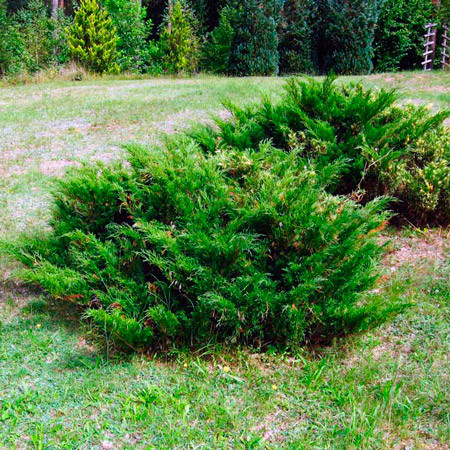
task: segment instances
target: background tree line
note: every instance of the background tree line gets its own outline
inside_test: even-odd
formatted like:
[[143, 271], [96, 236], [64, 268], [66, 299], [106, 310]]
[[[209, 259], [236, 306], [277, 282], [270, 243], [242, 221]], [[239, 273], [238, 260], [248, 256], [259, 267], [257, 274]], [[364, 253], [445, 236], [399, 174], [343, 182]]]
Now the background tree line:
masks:
[[88, 70], [102, 73], [123, 71], [144, 72], [156, 74], [204, 71], [232, 75], [262, 75], [298, 73], [328, 73], [357, 74], [418, 68], [422, 59], [424, 25], [431, 20], [448, 21], [449, 1], [445, 0], [439, 9], [431, 0], [363, 0], [356, 2], [349, 0], [143, 0], [83, 0], [79, 3], [64, 0], [0, 0], [0, 75], [8, 76], [61, 67], [74, 59]]

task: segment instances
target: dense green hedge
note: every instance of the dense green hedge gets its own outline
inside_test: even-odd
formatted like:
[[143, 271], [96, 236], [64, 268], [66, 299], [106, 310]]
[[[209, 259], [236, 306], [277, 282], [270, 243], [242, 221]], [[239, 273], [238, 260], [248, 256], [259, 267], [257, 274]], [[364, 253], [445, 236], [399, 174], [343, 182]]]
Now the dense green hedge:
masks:
[[[446, 22], [449, 8], [445, 0], [441, 9], [433, 16], [434, 6], [427, 0], [262, 0], [173, 0], [171, 9], [168, 2], [159, 1], [146, 7], [132, 0], [106, 0], [100, 9], [87, 0], [82, 0], [74, 14], [67, 15], [61, 10], [50, 15], [49, 5], [42, 0], [29, 0], [12, 15], [8, 14], [2, 0], [1, 13], [0, 76], [14, 76], [62, 66], [74, 58], [89, 70], [99, 72], [122, 71], [145, 72], [157, 75], [165, 73], [190, 73], [202, 70], [215, 73], [241, 76], [304, 73], [368, 74], [373, 70], [382, 71], [421, 68], [424, 24], [432, 19], [441, 24]], [[110, 19], [99, 20], [99, 13], [109, 14]], [[97, 65], [94, 60], [103, 60]]]
[[383, 0], [326, 0], [322, 12], [321, 23], [322, 35], [325, 39], [322, 58], [323, 62], [321, 69], [326, 73], [330, 71], [341, 74], [366, 74], [372, 72], [373, 45], [375, 28], [381, 8]]

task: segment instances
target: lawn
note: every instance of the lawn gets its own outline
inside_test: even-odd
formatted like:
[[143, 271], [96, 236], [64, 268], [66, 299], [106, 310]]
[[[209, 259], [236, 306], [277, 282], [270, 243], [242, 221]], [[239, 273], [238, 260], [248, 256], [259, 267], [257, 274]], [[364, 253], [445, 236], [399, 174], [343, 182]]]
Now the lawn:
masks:
[[[374, 294], [384, 298], [399, 297], [411, 306], [391, 323], [363, 335], [336, 341], [327, 348], [308, 348], [291, 355], [275, 349], [263, 355], [244, 349], [206, 349], [195, 354], [185, 351], [163, 356], [125, 356], [116, 353], [109, 342], [99, 341], [88, 324], [78, 325], [79, 313], [68, 305], [54, 303], [8, 278], [15, 266], [5, 259], [1, 259], [0, 310], [0, 448], [73, 449], [218, 448], [273, 448], [338, 449], [343, 448], [448, 449], [450, 440], [450, 296], [447, 230], [389, 230], [389, 252], [384, 262], [384, 274]], [[282, 90], [282, 78], [229, 78], [201, 77], [188, 79], [95, 79], [77, 82], [51, 82], [33, 85], [0, 87], [0, 238], [5, 239], [18, 233], [45, 228], [50, 214], [50, 193], [53, 177], [62, 175], [67, 167], [88, 160], [110, 161], [123, 156], [122, 144], [132, 141], [152, 143], [197, 121], [206, 121], [211, 113], [222, 114], [221, 99], [228, 98], [237, 103], [251, 102], [263, 94], [276, 96]], [[434, 110], [450, 106], [450, 73], [407, 73], [369, 76], [362, 79], [370, 87], [396, 87], [404, 93], [402, 102], [433, 103]]]

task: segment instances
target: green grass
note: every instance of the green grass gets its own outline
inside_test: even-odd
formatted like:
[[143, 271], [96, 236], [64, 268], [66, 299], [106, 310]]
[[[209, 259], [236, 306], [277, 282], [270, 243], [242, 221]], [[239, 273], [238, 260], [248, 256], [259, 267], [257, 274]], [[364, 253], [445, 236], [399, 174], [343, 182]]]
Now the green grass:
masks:
[[[399, 296], [412, 306], [392, 323], [365, 334], [338, 341], [328, 348], [307, 349], [292, 355], [278, 349], [259, 355], [244, 349], [207, 349], [194, 355], [185, 351], [158, 357], [118, 355], [108, 342], [101, 343], [87, 324], [79, 326], [79, 313], [67, 305], [54, 303], [6, 278], [15, 267], [7, 261], [0, 262], [4, 280], [0, 285], [0, 448], [79, 449], [215, 448], [396, 449], [445, 449], [450, 441], [450, 381], [449, 377], [450, 331], [450, 265], [446, 260], [448, 240], [442, 231], [405, 230], [402, 234], [391, 233], [392, 252], [385, 260], [385, 275], [373, 294], [389, 300]], [[283, 83], [279, 78], [230, 79], [202, 77], [190, 79], [127, 80], [109, 79], [75, 83], [61, 82], [0, 88], [0, 237], [5, 237], [45, 227], [49, 216], [49, 193], [52, 177], [79, 160], [121, 158], [121, 143], [133, 140], [146, 143], [158, 140], [165, 131], [173, 132], [197, 120], [206, 120], [210, 111], [220, 112], [220, 100], [226, 96], [237, 102], [253, 101], [262, 92], [277, 95]], [[399, 87], [405, 94], [405, 100], [435, 104], [436, 109], [450, 106], [450, 73], [409, 73], [368, 77], [363, 81], [372, 86]]]

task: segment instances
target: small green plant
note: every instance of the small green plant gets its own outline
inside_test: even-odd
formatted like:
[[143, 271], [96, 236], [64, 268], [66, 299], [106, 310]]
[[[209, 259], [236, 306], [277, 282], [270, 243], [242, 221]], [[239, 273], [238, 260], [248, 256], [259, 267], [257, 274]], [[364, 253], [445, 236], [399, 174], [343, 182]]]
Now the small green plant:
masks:
[[46, 450], [51, 448], [52, 441], [48, 442], [45, 440], [44, 427], [42, 424], [38, 424], [35, 428], [34, 432], [31, 436], [31, 442], [34, 450]]
[[196, 20], [192, 12], [184, 2], [183, 0], [175, 0], [169, 4], [164, 21], [160, 37], [159, 46], [163, 54], [163, 63], [167, 71], [171, 73], [180, 73], [184, 72], [191, 73], [195, 71], [198, 65], [199, 51], [199, 41], [196, 30]]
[[70, 52], [73, 58], [79, 62], [89, 70], [100, 73], [114, 72], [118, 72], [119, 68], [117, 64], [117, 47], [118, 37], [110, 16], [107, 11], [98, 4], [97, 0], [82, 0], [82, 1], [74, 16], [74, 22], [68, 29], [68, 42]]

